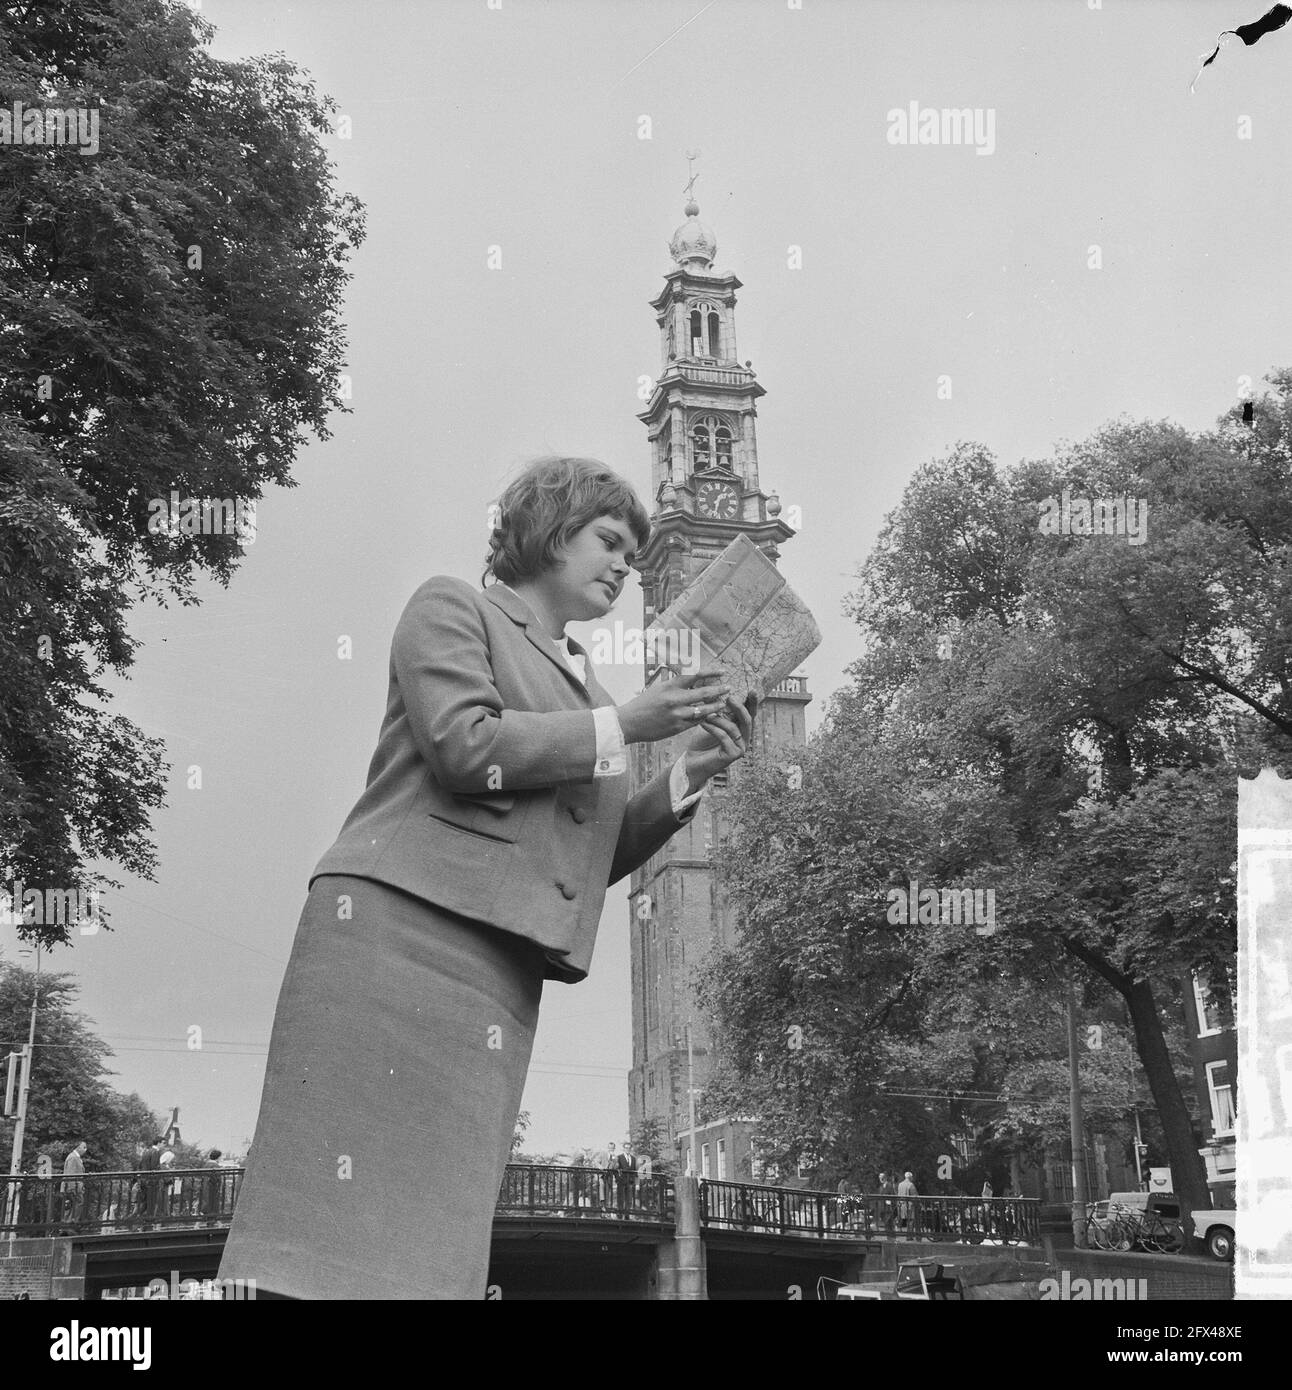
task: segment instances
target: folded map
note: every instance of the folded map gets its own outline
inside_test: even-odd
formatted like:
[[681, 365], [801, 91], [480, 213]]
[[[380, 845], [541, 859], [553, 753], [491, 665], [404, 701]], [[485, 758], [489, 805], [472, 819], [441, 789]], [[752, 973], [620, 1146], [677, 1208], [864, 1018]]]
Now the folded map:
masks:
[[820, 645], [821, 634], [811, 612], [790, 587], [773, 562], [743, 534], [736, 537], [667, 608], [652, 621], [645, 634], [660, 664], [676, 669], [702, 664], [720, 666], [730, 681], [734, 698], [741, 703], [751, 694], [760, 701]]

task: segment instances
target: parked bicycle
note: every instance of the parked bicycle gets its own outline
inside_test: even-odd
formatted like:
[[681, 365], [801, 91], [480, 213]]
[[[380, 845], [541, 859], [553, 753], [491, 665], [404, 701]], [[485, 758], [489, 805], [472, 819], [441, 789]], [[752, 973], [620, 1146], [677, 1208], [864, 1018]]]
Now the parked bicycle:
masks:
[[1094, 1249], [1123, 1252], [1137, 1249], [1153, 1253], [1177, 1254], [1183, 1247], [1184, 1235], [1179, 1215], [1179, 1204], [1172, 1194], [1129, 1193], [1115, 1194], [1109, 1199], [1093, 1204], [1088, 1210], [1086, 1226], [1087, 1245]]

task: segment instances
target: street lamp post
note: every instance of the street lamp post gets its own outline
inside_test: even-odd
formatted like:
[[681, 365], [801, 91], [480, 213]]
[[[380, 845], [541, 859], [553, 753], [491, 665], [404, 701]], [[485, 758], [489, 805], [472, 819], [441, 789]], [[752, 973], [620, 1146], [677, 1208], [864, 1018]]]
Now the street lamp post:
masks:
[[[39, 995], [40, 949], [39, 944], [35, 948], [36, 963], [35, 982], [30, 1016], [28, 1041], [23, 1050], [18, 1091], [18, 1103], [16, 1113], [11, 1155], [10, 1177], [16, 1179], [20, 1171], [29, 1095]], [[11, 1225], [16, 1224], [19, 1185], [16, 1180], [9, 1184], [9, 1210], [6, 1214], [6, 1222]]]
[[1087, 1245], [1086, 1224], [1086, 1210], [1089, 1199], [1084, 1133], [1084, 1122], [1078, 1063], [1076, 1014], [1077, 1004], [1074, 986], [1070, 976], [1067, 983], [1067, 1025], [1069, 1060], [1070, 1106], [1070, 1133], [1072, 1150], [1073, 1191], [1072, 1214], [1072, 1227], [1075, 1247], [1084, 1249]]
[[696, 1158], [696, 1121], [693, 1052], [691, 1025], [689, 1019], [684, 1027], [687, 1047], [689, 1116], [690, 1134], [690, 1166], [693, 1174], [699, 1176]]

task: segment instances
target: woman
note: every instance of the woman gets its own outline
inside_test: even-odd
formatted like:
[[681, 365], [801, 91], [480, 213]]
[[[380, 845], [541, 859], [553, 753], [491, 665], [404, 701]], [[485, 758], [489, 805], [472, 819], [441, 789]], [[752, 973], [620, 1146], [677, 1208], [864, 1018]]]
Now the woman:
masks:
[[[386, 711], [363, 793], [314, 873], [278, 1001], [256, 1136], [219, 1275], [255, 1281], [259, 1297], [483, 1299], [494, 1208], [511, 1144], [545, 979], [574, 983], [586, 977], [607, 886], [625, 878], [693, 817], [704, 782], [745, 753], [752, 723], [713, 668], [658, 682], [618, 708], [597, 682], [583, 648], [563, 635], [567, 622], [605, 618], [650, 530], [647, 515], [629, 485], [596, 461], [556, 458], [532, 464], [501, 497], [481, 591], [446, 575], [430, 579], [414, 594], [395, 629]], [[626, 746], [688, 732], [685, 754], [629, 799]]]

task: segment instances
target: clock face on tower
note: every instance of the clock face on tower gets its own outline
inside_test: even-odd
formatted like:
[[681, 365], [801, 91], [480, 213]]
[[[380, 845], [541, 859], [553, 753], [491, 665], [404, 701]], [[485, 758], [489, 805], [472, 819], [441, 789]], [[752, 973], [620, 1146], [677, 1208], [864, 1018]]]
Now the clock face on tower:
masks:
[[707, 481], [699, 483], [696, 494], [698, 514], [707, 518], [727, 521], [735, 519], [739, 509], [737, 488], [733, 485], [717, 481]]

